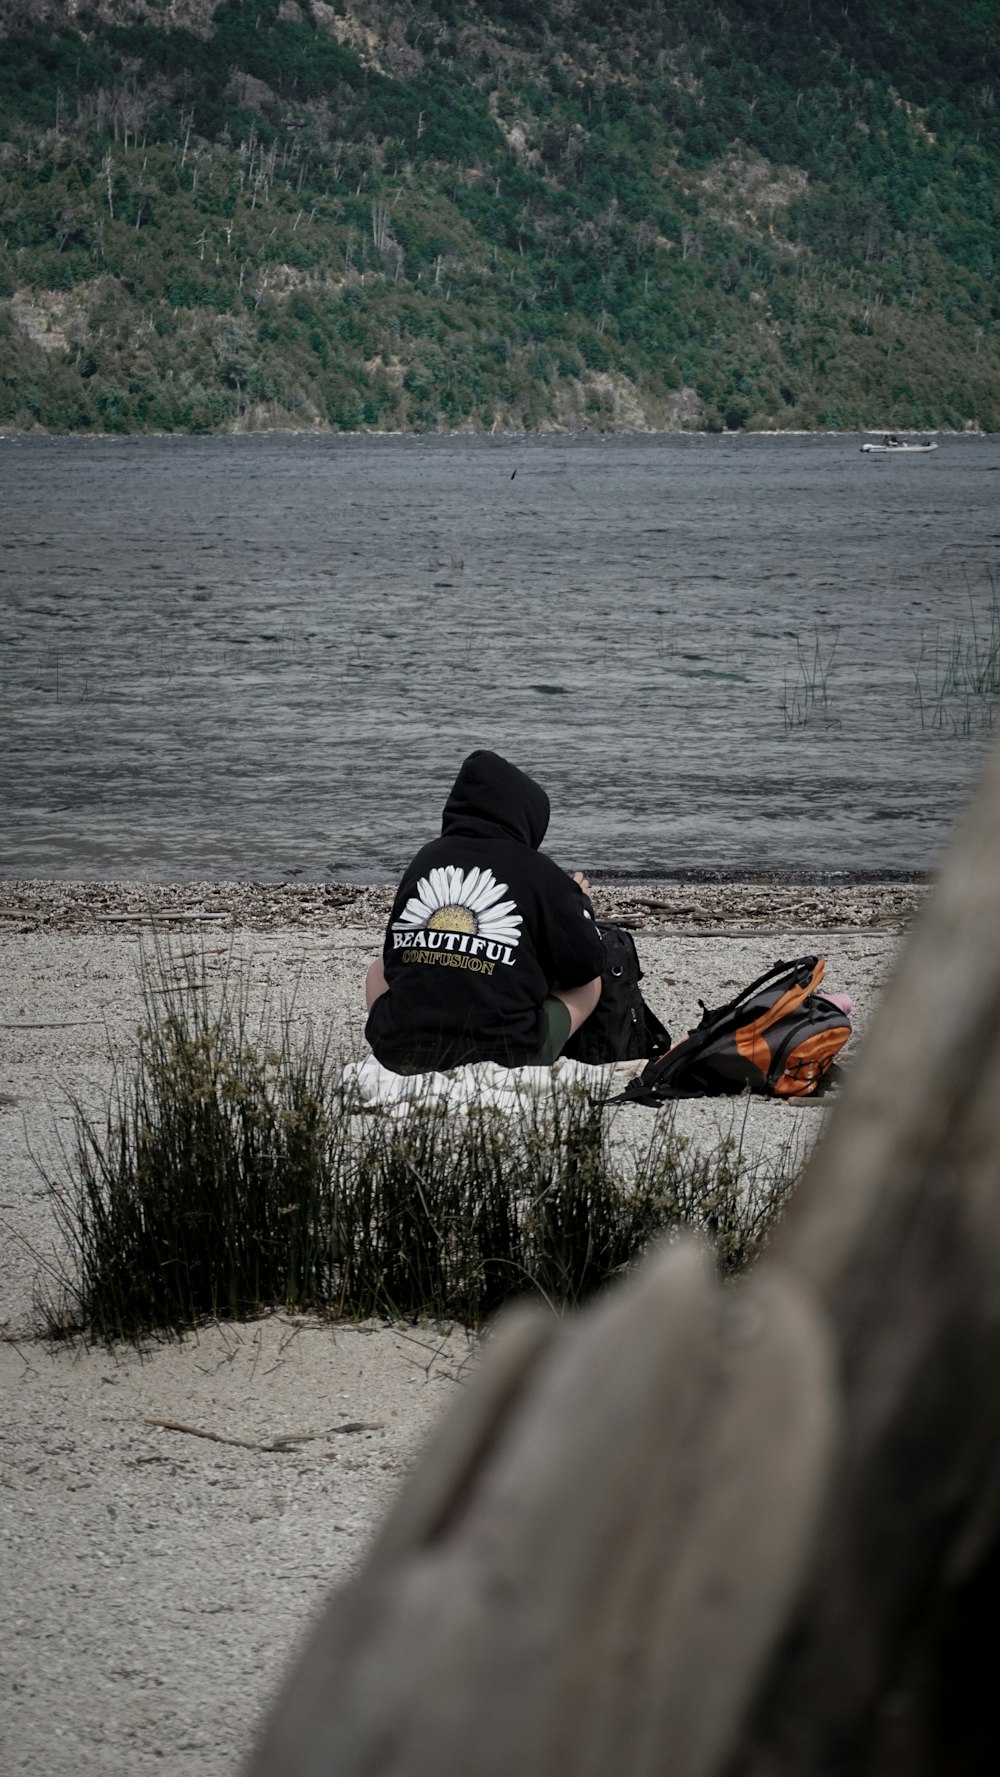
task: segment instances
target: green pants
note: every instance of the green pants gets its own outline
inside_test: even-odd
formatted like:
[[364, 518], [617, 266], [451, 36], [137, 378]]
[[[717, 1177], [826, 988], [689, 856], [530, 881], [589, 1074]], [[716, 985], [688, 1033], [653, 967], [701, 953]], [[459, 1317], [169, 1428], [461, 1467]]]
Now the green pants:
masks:
[[543, 1003], [542, 1009], [545, 1022], [543, 1041], [535, 1056], [522, 1065], [550, 1066], [561, 1053], [571, 1033], [572, 1022], [569, 1010], [565, 1003], [557, 997], [549, 996]]

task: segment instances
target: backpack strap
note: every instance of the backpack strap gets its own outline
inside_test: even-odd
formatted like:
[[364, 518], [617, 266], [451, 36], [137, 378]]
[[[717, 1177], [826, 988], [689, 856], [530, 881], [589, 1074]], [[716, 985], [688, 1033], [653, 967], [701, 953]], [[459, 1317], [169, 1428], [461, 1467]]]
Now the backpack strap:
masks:
[[[822, 959], [815, 955], [795, 959], [780, 961], [773, 965], [731, 1000], [716, 1008], [708, 1009], [702, 1000], [697, 1001], [703, 1010], [703, 1022], [735, 1011], [757, 993], [759, 989], [788, 972], [809, 971], [810, 983], [802, 997], [815, 988], [824, 973], [825, 965]], [[820, 964], [818, 976], [815, 970]]]
[[825, 962], [822, 958], [802, 960], [802, 968], [793, 973], [791, 984], [779, 994], [773, 1005], [767, 1008], [756, 1018], [736, 1023], [732, 1033], [735, 1047], [743, 1059], [759, 1070], [770, 1084], [773, 1056], [770, 1044], [765, 1040], [765, 1033], [799, 1010], [822, 979], [825, 972]]
[[[613, 1104], [624, 1103], [638, 1103], [660, 1108], [664, 1103], [687, 1098], [702, 1098], [706, 1095], [699, 1086], [679, 1086], [675, 1084], [654, 1087], [647, 1083], [643, 1074], [634, 1076], [628, 1082], [622, 1093], [615, 1096], [609, 1102]], [[654, 1057], [654, 1062], [663, 1057]]]
[[788, 989], [778, 997], [775, 1003], [749, 1024], [737, 1029], [745, 1029], [748, 1035], [758, 1036], [779, 1020], [798, 1008], [820, 983], [825, 973], [825, 960], [821, 958], [803, 958], [800, 964], [791, 965], [796, 972], [796, 978]]

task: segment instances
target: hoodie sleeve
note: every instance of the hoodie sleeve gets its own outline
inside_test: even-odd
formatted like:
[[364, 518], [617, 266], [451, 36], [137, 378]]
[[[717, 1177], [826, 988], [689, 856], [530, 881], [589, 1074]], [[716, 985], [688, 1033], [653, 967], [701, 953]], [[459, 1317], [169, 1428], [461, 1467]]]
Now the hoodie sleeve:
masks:
[[552, 986], [567, 988], [579, 986], [601, 974], [604, 960], [604, 948], [589, 902], [577, 883], [557, 866], [553, 865], [554, 882], [545, 884], [548, 890], [543, 918], [544, 967], [548, 963]]

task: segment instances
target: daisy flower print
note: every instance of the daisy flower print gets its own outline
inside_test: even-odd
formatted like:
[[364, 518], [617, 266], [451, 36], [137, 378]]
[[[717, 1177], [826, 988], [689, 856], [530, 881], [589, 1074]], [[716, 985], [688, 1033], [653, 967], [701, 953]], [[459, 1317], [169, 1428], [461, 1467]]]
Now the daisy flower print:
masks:
[[498, 882], [490, 870], [476, 867], [466, 871], [456, 865], [432, 868], [427, 877], [421, 878], [394, 925], [396, 931], [451, 932], [511, 946], [519, 944], [522, 920], [513, 900], [503, 898], [508, 892], [506, 883]]

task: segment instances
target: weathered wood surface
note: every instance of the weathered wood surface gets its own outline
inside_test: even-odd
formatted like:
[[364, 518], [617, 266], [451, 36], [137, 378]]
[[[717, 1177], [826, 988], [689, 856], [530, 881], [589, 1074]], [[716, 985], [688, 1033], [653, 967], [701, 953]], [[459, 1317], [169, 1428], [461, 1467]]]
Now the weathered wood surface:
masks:
[[513, 1318], [403, 1497], [357, 1586], [337, 1597], [312, 1640], [253, 1769], [276, 1774], [373, 1772], [442, 1777], [446, 1774], [657, 1771], [664, 1735], [683, 1752], [685, 1771], [713, 1771], [799, 1585], [815, 1526], [832, 1440], [830, 1354], [820, 1324], [792, 1286], [776, 1276], [757, 1283], [731, 1304], [694, 1245], [669, 1251], [570, 1330], [539, 1311]]
[[568, 1327], [526, 1310], [513, 1318], [413, 1477], [358, 1580], [332, 1600], [275, 1710], [250, 1767], [251, 1777], [813, 1777], [917, 1777], [1000, 1768], [995, 1677], [979, 1684], [980, 1609], [1000, 1574], [1000, 754], [996, 756], [923, 914], [786, 1224], [766, 1260], [734, 1289], [723, 1291], [693, 1246], [671, 1248]]
[[[956, 1724], [935, 1719], [971, 1652], [963, 1641], [961, 1593], [996, 1559], [1000, 1537], [1000, 752], [995, 754], [937, 887], [911, 937], [860, 1062], [834, 1114], [768, 1262], [793, 1274], [824, 1313], [836, 1345], [843, 1424], [830, 1497], [811, 1577], [733, 1771], [760, 1773], [846, 1773], [908, 1771], [973, 1769], [954, 1755]], [[1000, 1716], [988, 1767], [1000, 1771]], [[993, 1680], [977, 1707], [995, 1711]]]

